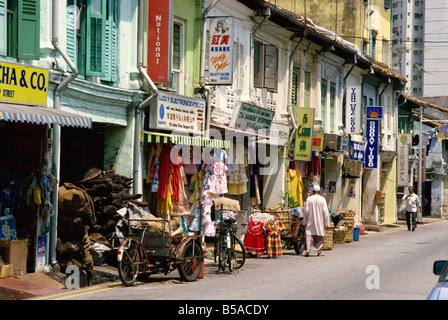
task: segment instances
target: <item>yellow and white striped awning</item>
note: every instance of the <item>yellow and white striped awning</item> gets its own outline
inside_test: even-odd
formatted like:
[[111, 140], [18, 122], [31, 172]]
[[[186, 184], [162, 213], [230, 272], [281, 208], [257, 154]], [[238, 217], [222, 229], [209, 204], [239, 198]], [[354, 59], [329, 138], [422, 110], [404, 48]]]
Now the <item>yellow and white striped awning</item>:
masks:
[[77, 115], [64, 111], [51, 108], [4, 103], [0, 103], [0, 120], [14, 122], [24, 122], [36, 124], [58, 124], [62, 126], [72, 127], [91, 128], [92, 126], [92, 119], [87, 117]]
[[142, 138], [144, 143], [162, 143], [183, 145], [204, 147], [219, 148], [227, 149], [230, 148], [230, 141], [221, 140], [213, 139], [206, 139], [198, 137], [175, 135], [157, 132], [142, 131]]

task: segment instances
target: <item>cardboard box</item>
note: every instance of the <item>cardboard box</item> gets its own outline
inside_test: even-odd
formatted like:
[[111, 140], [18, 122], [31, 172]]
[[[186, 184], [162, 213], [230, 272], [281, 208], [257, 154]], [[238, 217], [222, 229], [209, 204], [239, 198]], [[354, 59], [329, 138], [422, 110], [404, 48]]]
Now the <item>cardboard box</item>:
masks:
[[13, 270], [13, 265], [11, 264], [7, 264], [5, 265], [1, 265], [0, 268], [0, 278], [3, 278], [10, 277], [14, 275]]
[[4, 262], [13, 265], [13, 271], [14, 275], [22, 275], [27, 273], [28, 244], [28, 239], [22, 239], [20, 240], [0, 240], [0, 253]]

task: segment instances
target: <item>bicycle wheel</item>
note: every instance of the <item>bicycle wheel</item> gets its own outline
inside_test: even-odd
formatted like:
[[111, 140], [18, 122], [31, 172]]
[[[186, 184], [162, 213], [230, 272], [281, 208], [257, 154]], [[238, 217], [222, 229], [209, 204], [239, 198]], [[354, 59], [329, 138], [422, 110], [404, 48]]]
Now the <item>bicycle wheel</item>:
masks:
[[244, 244], [242, 242], [236, 235], [232, 234], [232, 262], [233, 266], [231, 266], [235, 269], [239, 269], [244, 265], [246, 256], [246, 252]]
[[137, 284], [137, 276], [140, 269], [141, 259], [141, 255], [139, 251], [139, 245], [133, 240], [129, 247], [125, 249], [127, 242], [122, 245], [118, 251], [119, 256], [121, 253], [121, 258], [118, 262], [118, 271], [120, 279], [125, 286], [132, 286]]
[[201, 246], [197, 242], [193, 241], [189, 241], [185, 246], [181, 254], [180, 258], [182, 259], [180, 265], [179, 263], [178, 270], [180, 275], [183, 280], [188, 282], [195, 281], [198, 277], [201, 271], [204, 261]]
[[216, 247], [217, 252], [216, 252], [215, 256], [217, 256], [218, 260], [218, 272], [220, 269], [225, 270], [227, 261], [227, 250], [226, 246], [225, 235], [220, 235], [217, 240]]

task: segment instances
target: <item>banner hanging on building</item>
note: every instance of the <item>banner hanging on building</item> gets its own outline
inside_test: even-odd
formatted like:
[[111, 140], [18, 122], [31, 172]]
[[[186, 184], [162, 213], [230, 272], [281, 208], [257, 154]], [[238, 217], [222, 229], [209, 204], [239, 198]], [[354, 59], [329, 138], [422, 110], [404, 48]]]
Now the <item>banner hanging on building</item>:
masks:
[[148, 45], [147, 52], [147, 72], [150, 78], [156, 83], [163, 82], [167, 82], [171, 81], [171, 58], [172, 10], [172, 0], [166, 0], [162, 1], [158, 0], [148, 0]]
[[229, 85], [233, 83], [233, 17], [214, 17], [210, 19], [209, 41], [208, 58], [208, 75], [206, 76], [208, 79], [208, 83], [212, 85]]
[[298, 108], [299, 112], [298, 119], [295, 146], [295, 154], [294, 159], [300, 161], [311, 161], [311, 156], [313, 140], [314, 113], [314, 108]]
[[47, 106], [48, 77], [49, 73], [48, 69], [39, 68], [18, 64], [0, 61], [0, 101], [11, 103], [25, 104], [30, 105], [43, 106]]
[[367, 169], [374, 169], [378, 168], [378, 153], [379, 123], [380, 120], [366, 119], [366, 133], [367, 143], [365, 149], [365, 156], [364, 167]]
[[409, 186], [409, 166], [408, 164], [409, 148], [412, 144], [412, 136], [409, 134], [398, 134], [397, 148], [398, 160], [397, 186]]
[[359, 134], [361, 127], [361, 86], [356, 86], [354, 87], [347, 87], [346, 92], [346, 134]]

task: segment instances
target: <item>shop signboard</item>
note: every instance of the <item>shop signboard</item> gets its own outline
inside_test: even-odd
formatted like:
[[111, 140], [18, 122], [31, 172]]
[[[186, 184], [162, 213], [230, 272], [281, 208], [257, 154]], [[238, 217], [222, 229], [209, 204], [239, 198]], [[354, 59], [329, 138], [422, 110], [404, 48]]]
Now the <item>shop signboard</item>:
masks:
[[364, 142], [362, 142], [350, 140], [349, 143], [349, 149], [348, 156], [349, 160], [355, 161], [359, 161], [363, 162], [364, 161], [364, 157], [365, 147]]
[[346, 126], [345, 124], [347, 134], [359, 134], [361, 127], [361, 86], [355, 86], [353, 87], [347, 87], [346, 92]]
[[364, 166], [367, 169], [374, 169], [378, 168], [378, 152], [379, 124], [380, 120], [370, 119], [366, 119], [366, 137], [367, 141], [365, 149], [365, 153]]
[[204, 100], [189, 97], [166, 92], [159, 91], [159, 93], [156, 100], [151, 102], [149, 125], [150, 129], [155, 129], [173, 131], [182, 131], [188, 133], [203, 134], [204, 130], [204, 124], [205, 102]]
[[233, 28], [233, 17], [212, 17], [210, 20], [208, 58], [208, 73], [206, 77], [210, 85], [229, 85], [233, 83]]
[[233, 114], [229, 126], [241, 130], [250, 130], [261, 134], [266, 135], [267, 131], [271, 128], [272, 122], [274, 118], [275, 112], [271, 110], [266, 109], [247, 103], [239, 101], [236, 105], [234, 109]]
[[397, 144], [397, 153], [398, 167], [397, 182], [397, 186], [409, 186], [409, 167], [408, 163], [409, 159], [409, 147], [412, 143], [412, 136], [409, 134], [399, 134]]
[[313, 133], [313, 138], [312, 151], [314, 152], [318, 152], [323, 151], [324, 135], [324, 133]]
[[372, 107], [374, 106], [370, 106], [366, 107], [366, 118], [369, 119], [382, 119], [383, 117], [383, 108], [380, 106]]
[[47, 106], [48, 77], [49, 73], [48, 69], [40, 68], [18, 64], [8, 62], [0, 61], [0, 101], [17, 104], [22, 104], [40, 106]]
[[298, 118], [296, 137], [295, 146], [295, 152], [294, 159], [300, 161], [310, 161], [311, 159], [313, 138], [314, 114], [314, 108], [298, 108], [299, 111]]
[[159, 0], [148, 0], [148, 24], [147, 73], [152, 80], [157, 83], [162, 83], [171, 81], [171, 62], [172, 24], [172, 0], [161, 1]]

